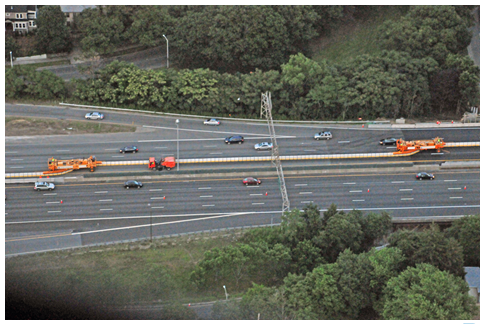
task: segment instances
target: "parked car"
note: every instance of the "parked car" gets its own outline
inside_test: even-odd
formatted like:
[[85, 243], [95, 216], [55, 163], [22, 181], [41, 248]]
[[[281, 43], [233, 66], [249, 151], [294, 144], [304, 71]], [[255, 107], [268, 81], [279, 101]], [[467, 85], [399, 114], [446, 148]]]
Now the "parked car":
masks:
[[120, 149], [120, 153], [124, 153], [122, 154], [129, 153], [137, 153], [138, 151], [137, 147], [135, 146], [128, 146]]
[[251, 177], [248, 177], [248, 178], [243, 179], [243, 184], [247, 186], [250, 185], [259, 185], [261, 184], [261, 180]]
[[124, 186], [126, 189], [133, 188], [141, 188], [143, 186], [142, 182], [133, 180], [129, 181], [126, 181], [124, 185]]
[[85, 116], [86, 119], [100, 119], [100, 120], [104, 119], [104, 115], [98, 112], [90, 112], [92, 113], [87, 113]]
[[384, 138], [386, 139], [381, 139], [379, 142], [380, 145], [396, 145], [397, 139], [395, 138]]
[[329, 131], [325, 131], [317, 133], [314, 135], [314, 139], [317, 140], [325, 139], [327, 140], [332, 139], [332, 133]]
[[203, 122], [204, 125], [206, 125], [219, 126], [221, 122], [217, 119], [213, 118], [209, 119], [208, 119]]
[[233, 135], [235, 136], [232, 136], [225, 138], [225, 143], [228, 144], [236, 144], [234, 143], [242, 144], [244, 142], [244, 138], [242, 136], [238, 135]]
[[34, 190], [40, 191], [41, 190], [54, 190], [55, 188], [55, 187], [54, 183], [42, 182], [35, 182]]
[[416, 178], [419, 180], [427, 179], [432, 180], [436, 179], [434, 178], [436, 177], [432, 174], [425, 172], [421, 172], [416, 175]]
[[271, 150], [273, 148], [273, 144], [271, 143], [266, 142], [262, 142], [262, 143], [255, 144], [254, 148], [259, 151], [260, 150]]

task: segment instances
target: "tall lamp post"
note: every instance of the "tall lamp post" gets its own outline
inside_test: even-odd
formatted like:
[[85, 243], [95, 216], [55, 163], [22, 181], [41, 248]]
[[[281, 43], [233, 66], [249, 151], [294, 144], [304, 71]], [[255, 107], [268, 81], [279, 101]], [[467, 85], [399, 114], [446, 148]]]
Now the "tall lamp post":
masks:
[[13, 62], [12, 55], [12, 51], [10, 51], [10, 58], [11, 68], [13, 68]]
[[226, 302], [228, 300], [228, 296], [225, 284], [223, 287], [225, 292], [226, 298]]
[[163, 36], [166, 40], [167, 44], [167, 68], [169, 68], [169, 43], [167, 38], [164, 34]]
[[175, 122], [177, 127], [177, 171], [179, 171], [179, 120], [178, 118]]
[[148, 204], [150, 211], [150, 240], [152, 244], [152, 210], [151, 205], [149, 202]]

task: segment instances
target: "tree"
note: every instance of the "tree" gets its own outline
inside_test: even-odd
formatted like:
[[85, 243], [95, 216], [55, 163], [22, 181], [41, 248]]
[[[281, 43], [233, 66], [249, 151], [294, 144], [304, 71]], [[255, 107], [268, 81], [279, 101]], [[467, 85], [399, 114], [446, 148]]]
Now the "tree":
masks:
[[362, 229], [364, 234], [364, 238], [362, 244], [362, 250], [367, 251], [374, 246], [375, 241], [379, 238], [381, 238], [387, 235], [391, 232], [392, 226], [392, 220], [389, 214], [385, 212], [380, 213], [382, 214], [369, 213], [365, 218], [362, 218]]
[[260, 285], [253, 284], [253, 287], [248, 290], [239, 304], [240, 311], [243, 316], [244, 317], [239, 319], [255, 320], [258, 319], [258, 314], [260, 320], [286, 320], [293, 319], [289, 313], [288, 308], [288, 303], [285, 297], [285, 291], [284, 286], [276, 287], [267, 287]]
[[458, 72], [459, 76], [458, 90], [461, 97], [459, 102], [456, 103], [456, 112], [458, 115], [461, 111], [461, 108], [468, 109], [473, 106], [478, 106], [480, 102], [480, 68], [474, 64], [473, 60], [468, 55], [455, 55], [449, 54], [446, 60], [446, 67], [454, 69]]
[[380, 40], [385, 48], [390, 50], [405, 51], [415, 58], [422, 58], [430, 56], [436, 60], [440, 65], [444, 64], [448, 54], [459, 54], [465, 51], [471, 40], [471, 33], [468, 29], [469, 25], [464, 15], [460, 18], [454, 6], [412, 6], [410, 10], [406, 16], [401, 17], [399, 21], [395, 21], [387, 20], [380, 28]]
[[454, 221], [451, 226], [446, 232], [446, 237], [455, 239], [462, 245], [464, 256], [464, 266], [480, 267], [480, 214], [476, 215], [472, 215], [464, 217]]
[[285, 239], [286, 244], [292, 249], [296, 247], [301, 242], [305, 240], [312, 240], [318, 234], [321, 229], [321, 225], [320, 212], [317, 206], [309, 203], [302, 212], [297, 209], [293, 209], [291, 212], [287, 212], [282, 218], [281, 226]]
[[133, 18], [134, 20], [129, 29], [126, 36], [129, 39], [137, 40], [141, 45], [150, 46], [154, 46], [167, 45], [163, 35], [169, 36], [174, 34], [174, 26], [176, 22], [176, 18], [172, 17], [169, 13], [169, 8], [166, 6], [140, 6], [141, 7], [137, 12]]
[[36, 99], [46, 100], [63, 98], [66, 94], [66, 86], [64, 80], [48, 70], [36, 71], [33, 67], [25, 66], [15, 66], [14, 69], [8, 69], [5, 76], [6, 88], [6, 98], [13, 98], [28, 97]]
[[12, 59], [14, 59], [19, 56], [18, 53], [20, 49], [20, 47], [17, 43], [14, 37], [13, 37], [9, 34], [5, 34], [5, 57], [6, 61], [10, 61], [10, 52], [12, 52]]
[[382, 317], [387, 320], [471, 320], [476, 309], [475, 300], [468, 295], [469, 288], [464, 280], [445, 271], [441, 271], [432, 265], [426, 264], [419, 264], [415, 267], [409, 267], [398, 276], [389, 280], [385, 292], [385, 302]]
[[60, 6], [56, 5], [47, 5], [40, 8], [36, 19], [37, 29], [36, 27], [37, 35], [37, 42], [36, 46], [39, 52], [48, 54], [71, 51], [72, 45], [69, 30], [66, 24], [66, 18], [64, 14], [61, 10]]

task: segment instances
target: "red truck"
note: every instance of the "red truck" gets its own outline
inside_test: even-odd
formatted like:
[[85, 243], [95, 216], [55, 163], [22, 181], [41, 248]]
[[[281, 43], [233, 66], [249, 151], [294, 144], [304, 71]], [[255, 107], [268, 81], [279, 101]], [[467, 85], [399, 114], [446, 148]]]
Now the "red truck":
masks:
[[173, 157], [167, 157], [163, 158], [163, 156], [158, 162], [155, 157], [150, 157], [149, 160], [148, 168], [154, 170], [162, 171], [163, 169], [170, 170], [175, 167], [175, 158]]

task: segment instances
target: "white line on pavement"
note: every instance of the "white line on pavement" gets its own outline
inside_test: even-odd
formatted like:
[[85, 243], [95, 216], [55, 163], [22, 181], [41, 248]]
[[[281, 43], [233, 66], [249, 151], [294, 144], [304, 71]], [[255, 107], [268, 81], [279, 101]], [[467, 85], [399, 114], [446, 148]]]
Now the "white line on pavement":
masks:
[[46, 204], [60, 204], [60, 202], [46, 202]]
[[455, 182], [458, 180], [443, 180], [446, 182]]
[[448, 188], [448, 190], [461, 190], [461, 188]]
[[165, 207], [163, 206], [158, 206], [154, 207], [150, 207], [154, 209], [158, 209], [159, 208], [160, 209]]
[[252, 205], [264, 205], [264, 203], [252, 203]]
[[205, 148], [216, 147], [218, 146], [216, 145], [212, 145], [208, 146], [204, 146]]
[[107, 191], [96, 191], [98, 192], [93, 192], [96, 193], [107, 193]]
[[111, 199], [102, 199], [104, 200], [99, 200], [100, 202], [107, 201], [114, 201]]
[[399, 189], [399, 191], [413, 191], [413, 189]]
[[261, 196], [264, 194], [250, 194], [250, 196]]
[[197, 189], [201, 190], [207, 190], [212, 188], [210, 187], [202, 187]]
[[362, 192], [362, 190], [354, 190], [352, 191], [348, 191], [351, 193]]
[[295, 186], [308, 186], [308, 184], [295, 184]]
[[431, 155], [442, 155], [445, 153], [431, 153]]
[[216, 205], [201, 205], [204, 207], [209, 207], [214, 206]]
[[58, 213], [62, 211], [60, 211], [48, 211], [48, 213]]
[[304, 151], [312, 151], [310, 152], [315, 151], [317, 150], [314, 149], [304, 149]]
[[401, 200], [412, 200], [415, 198], [401, 198]]
[[209, 196], [199, 196], [202, 198], [209, 198], [214, 196], [211, 195], [207, 195]]
[[114, 209], [112, 209], [100, 209], [100, 211], [110, 211]]
[[78, 177], [65, 177], [65, 179], [75, 179]]
[[390, 183], [404, 183], [404, 181], [393, 181]]
[[165, 199], [165, 195], [164, 197], [153, 197], [149, 199]]
[[45, 193], [47, 194], [42, 194], [45, 195], [57, 195], [57, 193]]
[[[179, 131], [196, 132], [214, 133], [229, 134], [234, 134], [230, 132], [214, 131], [200, 130], [188, 129], [179, 128]], [[261, 138], [265, 138], [269, 139], [269, 134], [249, 133], [239, 133], [239, 135], [263, 136], [267, 136]], [[143, 125], [143, 127], [150, 128], [167, 129], [174, 130], [177, 128], [173, 127], [169, 127], [153, 126]], [[179, 141], [189, 141], [210, 140], [221, 140], [223, 139], [218, 139], [212, 138], [214, 139], [179, 139]], [[175, 140], [141, 140], [137, 142], [146, 142], [167, 141], [177, 141]], [[275, 137], [280, 138], [296, 138], [296, 136], [278, 136], [278, 135]]]
[[25, 168], [23, 167], [8, 167], [11, 168]]
[[313, 203], [313, 201], [301, 201], [301, 203]]
[[312, 194], [312, 192], [301, 192], [298, 194]]
[[338, 143], [350, 143], [350, 141], [338, 141]]
[[354, 202], [366, 201], [364, 199], [362, 200], [351, 200]]
[[148, 191], [162, 191], [162, 189], [151, 189]]
[[353, 182], [351, 183], [342, 183], [345, 185], [353, 185], [357, 183]]
[[461, 199], [464, 197], [450, 197], [450, 199]]
[[219, 152], [215, 153], [208, 153], [211, 155], [217, 155], [224, 154], [222, 152]]

